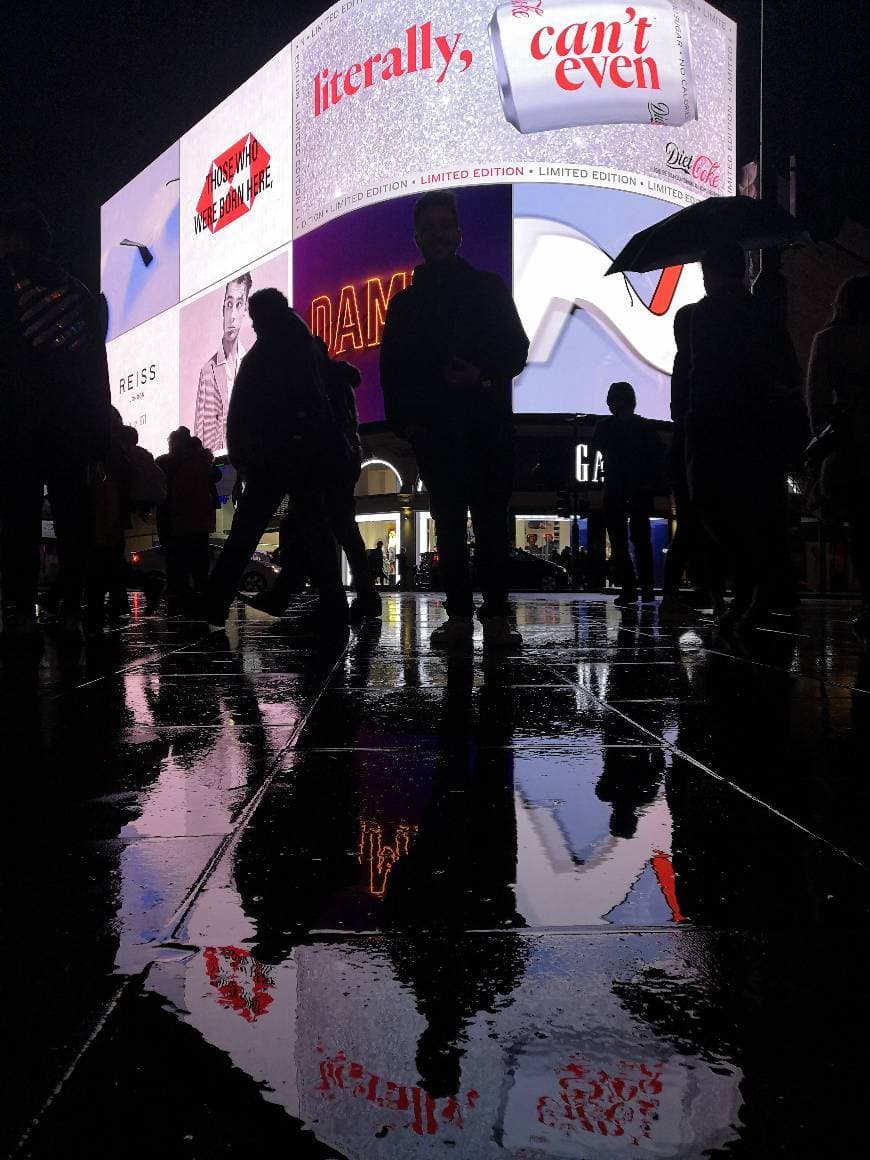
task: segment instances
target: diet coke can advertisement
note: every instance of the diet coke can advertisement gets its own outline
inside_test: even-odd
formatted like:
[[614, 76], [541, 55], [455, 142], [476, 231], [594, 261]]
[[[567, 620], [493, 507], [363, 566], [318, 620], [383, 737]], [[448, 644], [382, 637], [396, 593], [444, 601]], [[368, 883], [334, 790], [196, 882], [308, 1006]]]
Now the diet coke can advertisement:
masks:
[[523, 134], [579, 126], [623, 123], [678, 126], [698, 118], [688, 14], [684, 7], [669, 0], [652, 0], [632, 5], [604, 0], [575, 0], [571, 3], [545, 0], [507, 0], [496, 8], [489, 27], [491, 47], [505, 118]]

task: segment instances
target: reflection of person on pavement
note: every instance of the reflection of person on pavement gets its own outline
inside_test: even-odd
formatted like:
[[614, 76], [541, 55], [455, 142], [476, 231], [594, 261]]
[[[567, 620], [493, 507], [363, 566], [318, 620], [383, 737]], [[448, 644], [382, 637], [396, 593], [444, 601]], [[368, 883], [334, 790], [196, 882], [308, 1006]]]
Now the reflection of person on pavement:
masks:
[[222, 310], [223, 332], [221, 343], [216, 353], [206, 362], [200, 373], [195, 406], [194, 435], [201, 440], [205, 448], [217, 452], [226, 448], [226, 425], [228, 404], [240, 362], [246, 352], [239, 339], [240, 328], [246, 315], [252, 283], [251, 275], [247, 272], [226, 284]]
[[498, 671], [488, 667], [477, 713], [477, 728], [469, 721], [473, 674], [471, 659], [460, 656], [451, 658], [440, 729], [443, 738], [430, 798], [410, 852], [395, 864], [385, 902], [387, 923], [397, 934], [387, 942], [387, 951], [399, 979], [413, 989], [419, 1012], [428, 1021], [417, 1045], [417, 1064], [422, 1086], [434, 1098], [459, 1092], [465, 1028], [478, 1012], [492, 1009], [495, 1003], [505, 1004], [522, 977], [526, 954], [520, 939], [505, 932], [497, 936], [466, 933], [524, 926], [515, 899], [517, 847], [509, 702], [495, 699]]

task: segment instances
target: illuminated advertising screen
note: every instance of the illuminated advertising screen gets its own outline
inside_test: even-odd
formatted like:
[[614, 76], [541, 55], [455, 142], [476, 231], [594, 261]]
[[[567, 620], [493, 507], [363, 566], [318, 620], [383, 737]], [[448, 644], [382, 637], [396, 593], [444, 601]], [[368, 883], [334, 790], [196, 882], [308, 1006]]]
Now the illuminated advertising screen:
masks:
[[293, 42], [294, 94], [294, 227], [297, 234], [369, 202], [443, 186], [553, 180], [653, 192], [678, 205], [712, 193], [734, 194], [735, 25], [702, 0], [649, 0], [629, 6], [610, 0], [513, 0], [468, 3], [460, 0], [430, 0], [425, 5], [377, 0], [341, 0]]
[[[358, 410], [363, 423], [385, 418], [378, 374], [381, 335], [388, 304], [393, 295], [410, 284], [414, 267], [422, 260], [414, 241], [413, 214], [414, 198], [404, 198], [393, 202], [374, 204], [334, 220], [295, 243], [293, 272], [294, 304], [314, 332], [326, 342], [333, 357], [352, 362], [361, 371], [361, 383], [356, 395]], [[466, 238], [462, 248], [463, 256], [474, 265], [497, 272], [509, 286], [511, 279], [511, 191], [509, 186], [462, 189], [458, 200]]]
[[[297, 309], [335, 354], [360, 366], [359, 407], [364, 423], [384, 418], [378, 375], [379, 342], [388, 301], [409, 282], [420, 257], [413, 243], [412, 202], [430, 189], [457, 189], [463, 232], [461, 255], [475, 266], [498, 272], [510, 288], [531, 342], [528, 366], [515, 382], [514, 409], [521, 414], [602, 413], [608, 383], [623, 378], [635, 385], [640, 414], [667, 419], [675, 311], [703, 294], [698, 270], [683, 266], [643, 275], [604, 275], [611, 260], [635, 232], [704, 197], [735, 194], [735, 25], [704, 0], [644, 0], [630, 6], [610, 0], [428, 0], [340, 0], [103, 208], [103, 284], [110, 306], [110, 339], [141, 333], [143, 364], [150, 320], [165, 311], [178, 312], [177, 382], [163, 381], [160, 414], [194, 426], [201, 377], [218, 350], [227, 282], [280, 253], [284, 263], [270, 284], [287, 287]], [[167, 278], [175, 245], [177, 282]], [[139, 244], [155, 258], [146, 266]]]
[[101, 208], [101, 287], [108, 304], [108, 340], [114, 339], [179, 302], [179, 176], [180, 170], [179, 145], [175, 143]]
[[125, 424], [135, 427], [139, 433], [140, 444], [156, 455], [167, 451], [167, 436], [178, 424], [179, 334], [179, 313], [174, 309], [163, 313], [107, 344], [108, 364], [113, 404], [119, 411]]
[[289, 298], [288, 255], [284, 252], [251, 269], [235, 272], [227, 281], [184, 305], [180, 312], [179, 421], [201, 439], [206, 448], [218, 455], [226, 451], [226, 418], [228, 404], [239, 363], [255, 340], [247, 309], [249, 295], [259, 289], [276, 288]]
[[289, 242], [291, 235], [291, 143], [290, 52], [287, 47], [181, 138], [181, 295], [184, 299]]

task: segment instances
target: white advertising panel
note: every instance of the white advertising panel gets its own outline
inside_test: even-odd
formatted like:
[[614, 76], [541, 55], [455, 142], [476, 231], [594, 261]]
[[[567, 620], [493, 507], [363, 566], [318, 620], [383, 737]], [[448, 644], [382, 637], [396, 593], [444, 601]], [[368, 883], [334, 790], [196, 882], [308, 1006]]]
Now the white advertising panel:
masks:
[[249, 294], [265, 288], [276, 288], [289, 297], [288, 253], [284, 251], [249, 269], [235, 271], [223, 282], [181, 306], [178, 372], [178, 410], [180, 421], [202, 440], [204, 446], [216, 454], [225, 453], [227, 411], [239, 363], [256, 339], [248, 313]]
[[179, 423], [179, 313], [173, 308], [106, 344], [112, 400], [126, 424], [134, 427], [139, 431], [140, 444], [156, 455], [165, 453], [167, 436]]
[[425, 6], [386, 0], [340, 0], [293, 42], [294, 148], [294, 227], [297, 234], [369, 202], [438, 187], [480, 183], [554, 180], [646, 191], [649, 178], [670, 185], [656, 194], [677, 202], [735, 192], [734, 146], [735, 96], [734, 69], [735, 25], [702, 0], [644, 0], [630, 6], [610, 0], [512, 0], [472, 4], [454, 0], [429, 0]]
[[108, 306], [108, 340], [113, 339], [179, 302], [179, 146], [176, 142], [105, 204], [101, 211], [101, 248], [100, 281]]
[[289, 45], [181, 138], [181, 298], [185, 298], [289, 242], [291, 234], [291, 55]]

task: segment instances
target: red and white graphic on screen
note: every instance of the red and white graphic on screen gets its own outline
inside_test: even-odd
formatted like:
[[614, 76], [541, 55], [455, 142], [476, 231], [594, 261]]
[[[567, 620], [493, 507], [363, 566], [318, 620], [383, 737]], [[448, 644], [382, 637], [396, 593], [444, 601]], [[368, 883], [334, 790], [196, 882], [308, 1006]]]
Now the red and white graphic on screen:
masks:
[[688, 30], [688, 14], [680, 0], [646, 0], [629, 6], [617, 0], [592, 0], [581, 4], [574, 0], [507, 0], [496, 7], [490, 26], [491, 48], [506, 119], [523, 133], [595, 124], [635, 123], [681, 125], [698, 117]]
[[271, 187], [270, 155], [252, 134], [248, 133], [213, 160], [196, 207], [195, 229], [198, 234], [206, 229], [215, 234], [249, 212], [257, 196]]

